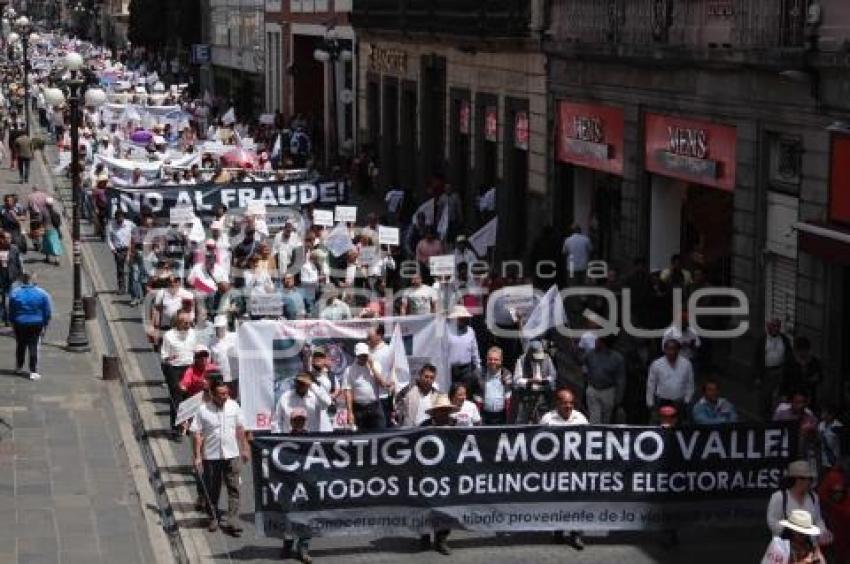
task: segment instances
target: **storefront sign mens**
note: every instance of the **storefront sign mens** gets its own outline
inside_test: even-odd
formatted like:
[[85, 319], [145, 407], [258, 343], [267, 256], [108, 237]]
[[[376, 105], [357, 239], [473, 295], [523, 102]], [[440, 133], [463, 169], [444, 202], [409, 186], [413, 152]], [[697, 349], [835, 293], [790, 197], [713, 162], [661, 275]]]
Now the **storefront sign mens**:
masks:
[[353, 436], [314, 435], [310, 436], [257, 435], [252, 444], [257, 528], [267, 536], [279, 536], [286, 532], [325, 535], [369, 533], [387, 535], [445, 527], [492, 532], [563, 530], [640, 530], [712, 524], [726, 526], [763, 522], [764, 500], [774, 491], [795, 451], [795, 434], [790, 427], [741, 425], [719, 428], [672, 429], [639, 427], [504, 427], [399, 429], [380, 434]]

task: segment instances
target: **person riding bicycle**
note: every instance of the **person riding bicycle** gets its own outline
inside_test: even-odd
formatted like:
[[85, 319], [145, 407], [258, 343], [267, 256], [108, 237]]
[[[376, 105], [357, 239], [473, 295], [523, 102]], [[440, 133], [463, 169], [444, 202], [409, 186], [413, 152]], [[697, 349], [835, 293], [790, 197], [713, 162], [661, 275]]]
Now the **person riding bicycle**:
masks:
[[557, 371], [550, 355], [545, 350], [541, 340], [532, 340], [527, 350], [518, 358], [514, 372], [513, 391], [516, 402], [516, 423], [537, 423], [542, 416], [550, 409], [552, 392], [556, 383]]

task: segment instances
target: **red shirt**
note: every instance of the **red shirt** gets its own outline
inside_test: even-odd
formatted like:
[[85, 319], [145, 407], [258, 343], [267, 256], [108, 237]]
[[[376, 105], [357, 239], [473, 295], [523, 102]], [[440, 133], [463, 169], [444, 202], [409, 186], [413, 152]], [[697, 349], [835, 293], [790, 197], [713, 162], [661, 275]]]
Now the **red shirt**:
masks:
[[192, 396], [206, 389], [207, 382], [206, 377], [209, 372], [219, 370], [216, 364], [208, 363], [203, 370], [198, 371], [194, 365], [190, 365], [184, 372], [179, 383], [179, 387], [184, 390], [188, 396]]

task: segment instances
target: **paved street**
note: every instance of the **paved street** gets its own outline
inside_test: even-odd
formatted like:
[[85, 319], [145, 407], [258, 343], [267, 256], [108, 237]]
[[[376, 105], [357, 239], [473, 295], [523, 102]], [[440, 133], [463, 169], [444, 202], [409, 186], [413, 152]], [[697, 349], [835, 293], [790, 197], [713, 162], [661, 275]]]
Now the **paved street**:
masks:
[[[118, 426], [109, 388], [118, 384], [101, 381], [99, 361], [94, 354], [71, 354], [64, 350], [72, 299], [70, 257], [63, 255], [60, 267], [45, 265], [42, 254], [31, 251], [25, 258], [25, 268], [37, 274], [40, 283], [54, 298], [54, 317], [41, 348], [40, 381], [35, 382], [13, 373], [15, 342], [10, 329], [0, 330], [0, 356], [4, 359], [0, 368], [0, 508], [0, 563], [144, 563], [154, 561], [148, 537]], [[18, 183], [16, 177], [4, 162], [0, 177], [4, 193], [28, 194], [31, 189]], [[32, 180], [40, 184], [39, 167], [34, 167]]]
[[[268, 562], [279, 561], [280, 541], [255, 536], [250, 470], [246, 466], [242, 476], [243, 492], [242, 521], [246, 530], [242, 538], [235, 539], [222, 533], [207, 533], [203, 516], [194, 511], [195, 488], [190, 461], [191, 452], [189, 442], [175, 443], [168, 439], [168, 397], [160, 372], [158, 355], [151, 351], [145, 337], [140, 308], [129, 307], [128, 296], [114, 296], [114, 266], [105, 244], [91, 237], [91, 228], [87, 223], [84, 227], [85, 256], [97, 264], [92, 276], [113, 337], [121, 353], [128, 380], [145, 422], [147, 437], [159, 462], [161, 475], [188, 553], [199, 560]], [[505, 564], [531, 560], [538, 562], [605, 562], [626, 561], [632, 563], [670, 562], [713, 563], [723, 560], [747, 562], [759, 559], [768, 538], [762, 529], [720, 532], [682, 531], [680, 546], [670, 549], [662, 546], [662, 536], [655, 534], [622, 533], [600, 538], [588, 538], [588, 549], [579, 553], [568, 547], [552, 544], [550, 535], [541, 534], [520, 534], [501, 537], [457, 533], [452, 536], [453, 557], [445, 559], [474, 563]], [[310, 552], [318, 561], [331, 563], [388, 562], [431, 563], [436, 558], [445, 558], [432, 552], [419, 552], [414, 537], [376, 539], [355, 537], [346, 538], [314, 539]]]

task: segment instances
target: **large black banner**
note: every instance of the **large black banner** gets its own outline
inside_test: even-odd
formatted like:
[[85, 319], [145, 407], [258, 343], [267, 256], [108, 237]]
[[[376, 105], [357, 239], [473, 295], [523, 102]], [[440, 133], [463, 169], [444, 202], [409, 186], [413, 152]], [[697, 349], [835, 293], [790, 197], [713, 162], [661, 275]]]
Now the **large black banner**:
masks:
[[762, 521], [768, 495], [778, 487], [783, 472], [795, 451], [795, 434], [786, 427], [743, 426], [672, 429], [653, 427], [537, 427], [421, 428], [360, 435], [258, 435], [253, 442], [256, 525], [266, 536], [279, 536], [286, 531], [314, 535], [421, 532], [437, 527], [485, 531], [608, 530], [672, 528], [688, 525], [732, 525]]
[[130, 188], [118, 187], [109, 188], [107, 194], [110, 206], [110, 216], [119, 205], [130, 216], [138, 215], [141, 206], [147, 206], [157, 218], [169, 218], [171, 208], [192, 206], [199, 217], [212, 216], [216, 204], [225, 204], [228, 209], [239, 208], [246, 208], [250, 202], [262, 202], [268, 208], [304, 206], [310, 204], [328, 205], [346, 203], [349, 192], [348, 182], [340, 180], [326, 180], [306, 181], [286, 182], [260, 182], [217, 184], [207, 184], [194, 186], [170, 186], [162, 185]]

